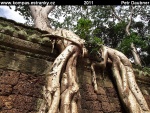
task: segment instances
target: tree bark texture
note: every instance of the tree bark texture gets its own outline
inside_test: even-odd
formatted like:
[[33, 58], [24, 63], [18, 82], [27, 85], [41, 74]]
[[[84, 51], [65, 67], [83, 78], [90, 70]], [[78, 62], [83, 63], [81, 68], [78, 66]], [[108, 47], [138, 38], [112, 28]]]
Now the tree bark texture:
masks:
[[130, 47], [131, 49], [132, 54], [134, 58], [134, 61], [136, 65], [142, 66], [141, 61], [141, 60], [138, 54], [135, 46], [134, 43], [131, 43]]
[[[114, 79], [117, 85], [118, 90], [120, 98], [121, 98], [122, 102], [126, 109], [128, 113], [150, 113], [150, 111], [147, 104], [145, 99], [136, 82], [134, 74], [131, 63], [130, 62], [126, 56], [122, 53], [114, 49], [104, 46], [102, 46], [99, 51], [101, 52], [103, 60], [99, 65], [104, 69], [108, 60], [108, 57], [111, 60], [112, 64], [112, 70]], [[92, 73], [96, 74], [95, 73], [95, 72]], [[97, 81], [93, 82], [96, 83], [96, 82]], [[93, 69], [91, 70], [93, 71]]]
[[53, 31], [50, 26], [50, 23], [48, 19], [48, 14], [53, 10], [54, 6], [48, 6], [44, 7], [40, 6], [29, 6], [30, 8], [31, 13], [34, 21], [35, 27], [40, 29], [43, 30], [50, 32], [52, 32]]

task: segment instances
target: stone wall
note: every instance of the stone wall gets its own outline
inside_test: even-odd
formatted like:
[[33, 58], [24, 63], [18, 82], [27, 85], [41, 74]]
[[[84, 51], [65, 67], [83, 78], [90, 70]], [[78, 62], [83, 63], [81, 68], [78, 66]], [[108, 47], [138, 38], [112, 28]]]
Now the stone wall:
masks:
[[[121, 103], [118, 95], [116, 85], [115, 86], [114, 81], [110, 67], [108, 63], [105, 71], [104, 72], [104, 79], [102, 76], [102, 69], [101, 71], [99, 67], [96, 67], [97, 82], [99, 91], [99, 95], [94, 92], [94, 89], [92, 83], [92, 79], [90, 67], [90, 64], [88, 60], [84, 59], [84, 60], [79, 61], [78, 65], [79, 69], [78, 76], [79, 76], [79, 80], [81, 96], [81, 113], [126, 113], [126, 112]], [[150, 74], [145, 71], [144, 68], [138, 68], [133, 65], [134, 69], [135, 77], [136, 77], [137, 83], [143, 94], [146, 100], [149, 107], [150, 109]], [[81, 65], [79, 64], [83, 64]], [[84, 64], [84, 67], [83, 65]]]
[[0, 73], [0, 113], [36, 113], [38, 109], [38, 102], [41, 98], [42, 100], [42, 86], [44, 85], [45, 77], [43, 76], [28, 74], [26, 74], [21, 72], [6, 70], [2, 70], [1, 68]]
[[[11, 20], [7, 20], [3, 18], [0, 18], [0, 113], [35, 113], [39, 110], [40, 103], [43, 97], [42, 92], [42, 87], [44, 86], [46, 77], [45, 75], [49, 70], [54, 60], [58, 54], [57, 49], [54, 49], [53, 53], [51, 52], [52, 48], [51, 40], [46, 37], [41, 39], [40, 35], [45, 32], [37, 29], [19, 24]], [[113, 84], [113, 80], [111, 72], [108, 67], [104, 73], [105, 79], [102, 78], [102, 71], [97, 67], [96, 69], [98, 86], [100, 93], [98, 94], [95, 93], [93, 88], [90, 68], [90, 64], [87, 59], [79, 58], [77, 64], [78, 80], [80, 88], [80, 92], [81, 96], [79, 103], [80, 104], [79, 113], [125, 113], [118, 96], [115, 84]], [[149, 105], [150, 105], [150, 78], [149, 74], [145, 74], [141, 73], [141, 69], [135, 70], [137, 82], [141, 89]], [[34, 34], [38, 34], [38, 39], [36, 39]]]
[[[100, 67], [96, 67], [97, 81], [99, 92], [99, 94], [97, 94], [95, 93], [93, 88], [92, 81], [91, 70], [89, 69], [90, 65], [88, 64], [86, 60], [81, 60], [83, 61], [79, 61], [82, 65], [78, 65], [79, 66], [78, 68], [80, 69], [78, 73], [79, 79], [80, 88], [81, 96], [81, 108], [80, 113], [125, 113], [122, 107], [117, 93], [116, 88], [112, 81], [111, 74], [110, 70], [108, 69], [104, 72], [105, 74], [103, 79], [102, 75], [102, 71], [98, 68]], [[84, 65], [83, 67], [83, 63]]]
[[[42, 86], [44, 86], [45, 82], [45, 77], [46, 79], [45, 73], [47, 73], [53, 61], [49, 61], [42, 59], [25, 55], [19, 53], [6, 50], [2, 50], [0, 53], [1, 58], [0, 59], [0, 109], [0, 113], [36, 113], [38, 110], [42, 96]], [[100, 92], [100, 94], [96, 94], [93, 89], [92, 82], [91, 83], [92, 80], [90, 70], [90, 69], [86, 68], [90, 66], [86, 62], [86, 60], [82, 59], [79, 58], [77, 70], [78, 70], [78, 73], [80, 89], [81, 98], [80, 105], [81, 103], [80, 113], [100, 113], [117, 112], [121, 112], [123, 111], [120, 105], [120, 102], [115, 88], [111, 80], [107, 74], [109, 73], [107, 71], [106, 73], [104, 81], [101, 76], [101, 71], [97, 71], [98, 77], [97, 79]]]
[[[51, 52], [52, 48], [51, 40], [45, 37], [41, 38], [40, 39], [41, 34], [45, 31], [40, 31], [40, 30], [17, 23], [11, 20], [7, 20], [3, 18], [0, 18], [0, 113], [37, 113], [38, 110], [41, 102], [43, 98], [42, 91], [44, 84], [45, 86], [45, 81], [46, 77], [45, 75], [49, 70], [53, 62], [53, 61], [57, 56], [57, 50], [54, 50], [53, 53]], [[38, 39], [35, 38], [37, 37]]]
[[37, 113], [38, 109], [40, 105], [40, 101], [41, 101], [43, 97], [42, 93], [42, 89], [45, 84], [45, 77], [46, 79], [45, 73], [47, 73], [52, 63], [52, 61], [45, 60], [40, 58], [33, 57], [16, 52], [13, 52], [8, 50], [0, 49], [0, 113]]

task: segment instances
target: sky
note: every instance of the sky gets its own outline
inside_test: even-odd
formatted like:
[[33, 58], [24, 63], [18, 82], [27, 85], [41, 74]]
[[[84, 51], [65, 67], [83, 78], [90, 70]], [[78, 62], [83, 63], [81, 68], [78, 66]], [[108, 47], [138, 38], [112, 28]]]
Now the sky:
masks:
[[11, 6], [12, 9], [11, 9], [7, 6], [0, 6], [0, 17], [4, 17], [8, 19], [12, 19], [13, 20], [20, 23], [25, 23], [26, 21], [19, 13], [19, 12], [14, 11], [14, 7], [16, 6]]
[[[23, 18], [24, 17], [20, 15], [19, 12], [15, 11], [14, 12], [15, 6], [11, 6], [12, 9], [11, 9], [7, 6], [0, 6], [0, 17], [4, 17], [8, 19], [11, 19], [17, 22], [21, 23], [25, 23], [27, 21]], [[64, 22], [64, 17], [60, 17], [59, 23], [60, 21], [60, 23]], [[55, 16], [54, 15], [50, 15], [48, 16], [55, 20]]]
[[[25, 23], [27, 21], [23, 18], [24, 17], [20, 15], [19, 12], [14, 11], [15, 7], [16, 6], [11, 6], [12, 9], [11, 9], [7, 6], [0, 6], [0, 17], [4, 17], [8, 19], [11, 19], [17, 22], [21, 23]], [[63, 16], [62, 19], [61, 17], [59, 21], [61, 22], [65, 21], [64, 20]], [[139, 21], [140, 19], [140, 17], [138, 17], [137, 16], [136, 21]], [[50, 17], [54, 19], [54, 15], [50, 15], [52, 16]]]

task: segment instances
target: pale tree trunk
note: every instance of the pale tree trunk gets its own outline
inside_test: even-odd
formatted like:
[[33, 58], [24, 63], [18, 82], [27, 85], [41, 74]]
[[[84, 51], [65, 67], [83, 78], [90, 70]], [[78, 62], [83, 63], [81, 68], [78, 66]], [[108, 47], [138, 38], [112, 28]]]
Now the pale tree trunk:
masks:
[[[75, 52], [69, 60], [67, 64], [65, 73], [67, 76], [67, 82], [69, 83], [65, 84], [65, 88], [64, 88], [62, 92], [61, 90], [61, 113], [77, 113], [78, 109], [77, 110], [77, 106], [76, 102], [77, 104], [79, 94], [78, 93], [79, 87], [77, 83], [76, 68], [77, 57], [79, 53], [79, 51], [77, 47], [75, 45], [74, 48], [76, 49]], [[64, 82], [63, 79], [62, 82]]]
[[48, 14], [53, 10], [55, 6], [48, 6], [44, 7], [40, 6], [29, 6], [30, 8], [31, 13], [34, 21], [35, 27], [40, 29], [43, 30], [50, 32], [52, 32], [53, 31], [50, 26], [50, 23], [48, 19]]
[[[134, 44], [132, 42], [130, 46], [132, 54], [134, 59], [134, 63], [137, 65], [141, 66], [141, 60], [137, 52], [137, 50]], [[131, 6], [131, 11], [130, 18], [125, 30], [128, 37], [129, 36], [130, 36], [129, 28], [131, 24], [133, 13], [133, 9], [134, 11], [133, 6]], [[124, 20], [117, 15], [113, 6], [111, 6], [112, 12], [114, 13], [112, 13], [119, 21], [123, 21]]]
[[132, 44], [130, 45], [132, 54], [133, 55], [135, 64], [141, 66], [141, 60], [138, 54], [135, 46], [134, 43], [130, 43]]
[[[112, 70], [114, 78], [116, 82], [120, 98], [121, 98], [123, 104], [127, 111], [127, 113], [150, 113], [150, 111], [147, 104], [145, 99], [136, 82], [134, 74], [132, 67], [132, 65], [126, 56], [122, 53], [118, 51], [111, 48], [105, 46], [101, 46], [99, 52], [101, 52], [101, 53], [104, 60], [98, 64], [105, 69], [106, 65], [106, 64], [108, 61], [108, 59], [111, 60], [112, 64]], [[95, 72], [92, 73], [95, 74]], [[93, 69], [92, 71], [94, 71]]]
[[[51, 29], [49, 24], [48, 15], [52, 10], [55, 6], [48, 6], [44, 7], [38, 6], [30, 6], [30, 9], [34, 20], [35, 26], [35, 27], [46, 31], [50, 33], [46, 35], [43, 36], [48, 36], [50, 39], [52, 35], [53, 37], [54, 42], [58, 42], [56, 44], [58, 48], [61, 53], [60, 54], [55, 60], [52, 66], [46, 76], [47, 77], [46, 84], [46, 85], [43, 90], [44, 100], [41, 104], [41, 106], [39, 110], [39, 113], [78, 113], [78, 101], [80, 96], [79, 91], [78, 92], [79, 88], [77, 81], [78, 79], [76, 73], [76, 65], [77, 59], [80, 53], [82, 53], [83, 43], [84, 45], [84, 40], [83, 40], [72, 32], [64, 29], [59, 29], [55, 30]], [[55, 37], [57, 39], [54, 39], [54, 35]]]
[[[137, 50], [135, 46], [134, 47], [134, 43], [130, 43], [132, 44], [130, 46], [131, 50], [134, 60], [135, 64], [141, 66], [141, 60], [137, 52]], [[126, 27], [126, 32], [127, 36], [130, 36], [131, 35], [129, 31], [129, 28], [131, 24], [133, 12], [133, 6], [131, 6], [131, 13], [129, 22], [127, 26]]]

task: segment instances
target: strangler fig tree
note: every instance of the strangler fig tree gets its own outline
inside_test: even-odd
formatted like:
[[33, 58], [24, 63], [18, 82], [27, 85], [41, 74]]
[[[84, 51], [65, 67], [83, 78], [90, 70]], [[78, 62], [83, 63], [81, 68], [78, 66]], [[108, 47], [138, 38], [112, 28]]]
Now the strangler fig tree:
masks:
[[[46, 7], [38, 6], [29, 6], [30, 10], [30, 12], [32, 15], [34, 21], [35, 27], [48, 32], [46, 36], [50, 37], [49, 38], [53, 37], [53, 43], [51, 44], [56, 45], [56, 46], [59, 50], [60, 54], [58, 56], [54, 61], [52, 66], [50, 67], [49, 71], [46, 76], [46, 84], [44, 88], [43, 87], [43, 92], [44, 98], [39, 110], [39, 113], [78, 113], [79, 102], [80, 95], [79, 90], [77, 73], [76, 71], [77, 59], [79, 55], [83, 57], [88, 56], [88, 53], [86, 48], [85, 47], [85, 41], [71, 31], [63, 29], [57, 29], [55, 30], [50, 27], [50, 22], [48, 18], [48, 14], [54, 9], [54, 6], [44, 6]], [[123, 103], [128, 109], [129, 113], [144, 113], [149, 112], [149, 109], [146, 102], [135, 81], [134, 74], [132, 68], [132, 67], [129, 61], [122, 53], [110, 48], [106, 47], [107, 46], [102, 46], [102, 48], [97, 52], [102, 53], [102, 55], [103, 61], [101, 62], [102, 68], [105, 68], [108, 57], [112, 62], [112, 69], [118, 88], [119, 93]]]

